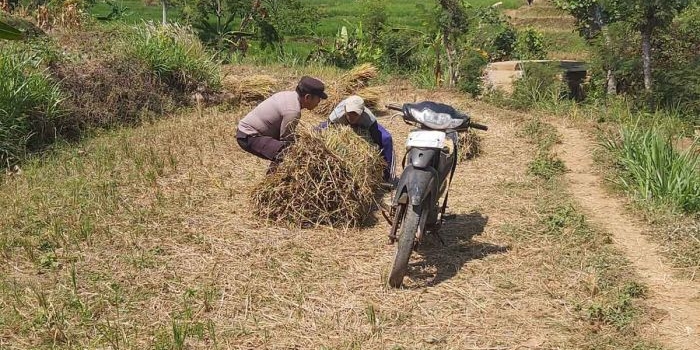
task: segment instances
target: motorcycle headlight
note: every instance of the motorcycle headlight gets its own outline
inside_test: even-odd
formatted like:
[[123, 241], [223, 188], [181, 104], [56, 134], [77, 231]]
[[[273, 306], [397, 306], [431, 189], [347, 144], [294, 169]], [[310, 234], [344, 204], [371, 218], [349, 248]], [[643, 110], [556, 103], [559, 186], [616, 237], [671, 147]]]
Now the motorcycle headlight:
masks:
[[413, 117], [418, 121], [423, 124], [433, 129], [450, 129], [459, 127], [465, 120], [459, 119], [454, 119], [450, 114], [444, 113], [438, 113], [430, 109], [426, 108], [422, 110], [418, 110], [410, 107], [410, 112]]

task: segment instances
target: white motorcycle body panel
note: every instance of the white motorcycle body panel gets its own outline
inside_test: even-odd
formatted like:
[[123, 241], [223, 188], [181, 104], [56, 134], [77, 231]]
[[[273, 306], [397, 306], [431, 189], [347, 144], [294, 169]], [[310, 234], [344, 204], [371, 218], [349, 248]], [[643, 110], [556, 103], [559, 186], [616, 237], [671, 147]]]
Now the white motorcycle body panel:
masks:
[[442, 149], [445, 145], [446, 134], [444, 131], [426, 130], [415, 130], [409, 133], [406, 144], [406, 148], [409, 149], [414, 147]]

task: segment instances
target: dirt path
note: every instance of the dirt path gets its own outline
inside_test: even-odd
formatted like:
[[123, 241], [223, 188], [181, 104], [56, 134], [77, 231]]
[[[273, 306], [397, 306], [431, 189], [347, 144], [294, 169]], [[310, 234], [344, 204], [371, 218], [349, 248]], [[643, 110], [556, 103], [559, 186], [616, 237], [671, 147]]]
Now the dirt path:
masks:
[[558, 128], [563, 137], [563, 143], [558, 151], [570, 171], [566, 175], [572, 194], [587, 213], [591, 221], [598, 226], [612, 233], [615, 244], [623, 250], [641, 277], [651, 290], [650, 304], [666, 313], [661, 322], [653, 328], [659, 340], [671, 349], [700, 350], [700, 286], [696, 283], [675, 279], [671, 268], [663, 263], [659, 254], [660, 247], [642, 235], [643, 225], [625, 216], [622, 204], [617, 200], [607, 195], [600, 185], [602, 179], [594, 173], [591, 153], [592, 141], [579, 130], [559, 123]]

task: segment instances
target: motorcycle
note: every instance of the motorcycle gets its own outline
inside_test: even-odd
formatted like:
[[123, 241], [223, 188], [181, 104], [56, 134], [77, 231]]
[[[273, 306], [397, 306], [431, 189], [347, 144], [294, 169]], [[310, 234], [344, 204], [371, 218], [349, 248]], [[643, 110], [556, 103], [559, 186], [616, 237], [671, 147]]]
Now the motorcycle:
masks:
[[[469, 115], [459, 112], [449, 105], [428, 101], [418, 103], [394, 104], [385, 105], [389, 109], [399, 111], [405, 123], [418, 127], [409, 133], [406, 143], [406, 152], [402, 161], [403, 171], [395, 187], [388, 215], [391, 223], [389, 238], [390, 244], [398, 242], [396, 254], [389, 278], [389, 286], [400, 288], [407, 272], [409, 259], [412, 251], [423, 239], [426, 233], [434, 234], [442, 241], [438, 233], [445, 219], [450, 184], [456, 169], [459, 151], [458, 133], [467, 131], [471, 128], [487, 131], [489, 127], [472, 122]], [[438, 202], [444, 196], [442, 204]]]

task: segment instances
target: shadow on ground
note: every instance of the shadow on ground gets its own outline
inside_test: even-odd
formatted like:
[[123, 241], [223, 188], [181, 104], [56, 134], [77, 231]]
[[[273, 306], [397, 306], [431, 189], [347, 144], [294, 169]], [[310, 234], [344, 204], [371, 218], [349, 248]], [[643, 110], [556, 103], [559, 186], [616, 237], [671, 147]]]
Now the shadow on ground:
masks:
[[493, 254], [505, 253], [509, 250], [509, 246], [501, 246], [485, 242], [472, 241], [473, 237], [482, 234], [489, 218], [477, 212], [472, 213], [456, 215], [445, 222], [440, 233], [444, 246], [435, 235], [429, 235], [423, 244], [413, 254], [419, 258], [410, 264], [408, 275], [417, 287], [434, 286], [455, 276], [468, 261], [481, 259]]

